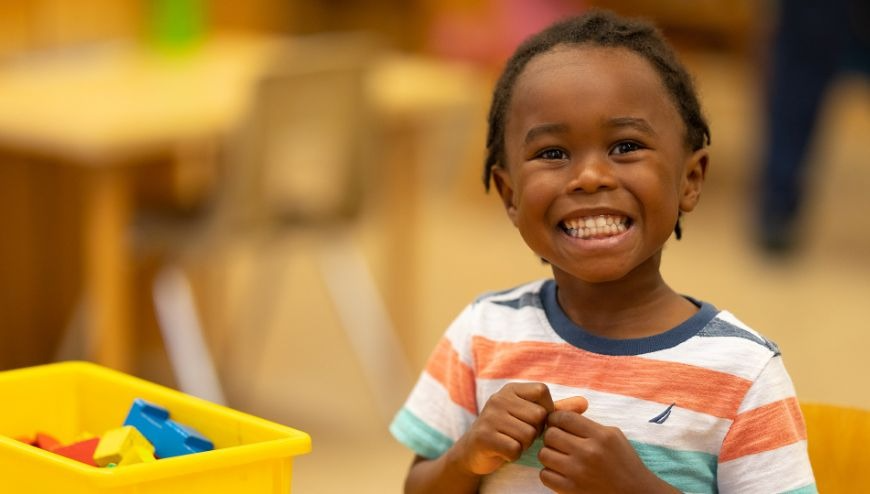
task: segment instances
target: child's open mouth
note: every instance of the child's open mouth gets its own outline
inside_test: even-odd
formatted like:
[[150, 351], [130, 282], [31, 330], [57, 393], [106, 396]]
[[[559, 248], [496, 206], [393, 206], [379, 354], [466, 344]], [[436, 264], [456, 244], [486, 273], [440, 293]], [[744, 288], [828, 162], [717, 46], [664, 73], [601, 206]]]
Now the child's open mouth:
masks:
[[628, 217], [616, 215], [598, 215], [565, 220], [560, 224], [561, 228], [569, 235], [573, 237], [583, 239], [604, 238], [616, 235], [626, 231], [630, 227], [631, 221]]

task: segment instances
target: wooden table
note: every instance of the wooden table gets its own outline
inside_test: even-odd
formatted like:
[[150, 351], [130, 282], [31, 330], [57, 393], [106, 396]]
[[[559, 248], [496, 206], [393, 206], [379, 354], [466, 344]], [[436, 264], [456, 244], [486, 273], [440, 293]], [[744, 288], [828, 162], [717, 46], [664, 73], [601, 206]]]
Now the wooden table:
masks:
[[[0, 66], [0, 165], [9, 154], [24, 153], [55, 166], [74, 166], [85, 178], [80, 200], [81, 210], [83, 298], [88, 309], [85, 358], [124, 371], [131, 371], [134, 361], [133, 345], [131, 247], [127, 240], [133, 217], [133, 166], [150, 156], [176, 153], [181, 160], [203, 143], [213, 142], [239, 121], [255, 94], [256, 83], [292, 40], [287, 38], [215, 36], [188, 53], [160, 54], [127, 42]], [[414, 327], [413, 292], [415, 263], [413, 230], [416, 226], [416, 205], [427, 177], [418, 176], [417, 169], [443, 170], [445, 149], [456, 146], [454, 134], [465, 135], [464, 128], [457, 129], [455, 120], [474, 121], [465, 114], [477, 101], [476, 74], [419, 57], [395, 55], [384, 57], [374, 68], [369, 90], [378, 118], [387, 123], [401, 143], [391, 142], [393, 157], [385, 167], [389, 172], [388, 202], [392, 204], [387, 234], [392, 268], [387, 285], [387, 300], [401, 311], [396, 315], [400, 327]], [[450, 129], [446, 143], [426, 136], [441, 134]], [[447, 158], [456, 162], [455, 151]], [[408, 167], [409, 153], [415, 163]]]
[[87, 349], [85, 358], [124, 371], [130, 371], [133, 364], [132, 339], [130, 247], [127, 238], [133, 215], [131, 165], [154, 153], [180, 152], [219, 137], [240, 118], [254, 92], [256, 80], [265, 72], [282, 42], [267, 38], [216, 36], [185, 52], [159, 53], [131, 43], [118, 43], [7, 63], [0, 68], [0, 158], [22, 153], [48, 163], [80, 167], [85, 185], [81, 198], [83, 299], [88, 309]]

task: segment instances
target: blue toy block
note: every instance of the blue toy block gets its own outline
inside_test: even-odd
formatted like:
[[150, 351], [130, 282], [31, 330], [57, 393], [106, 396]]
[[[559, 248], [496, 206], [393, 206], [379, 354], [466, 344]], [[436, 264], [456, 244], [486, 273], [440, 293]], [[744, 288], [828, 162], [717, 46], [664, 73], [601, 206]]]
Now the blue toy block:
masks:
[[208, 451], [214, 449], [213, 443], [193, 428], [172, 420], [168, 410], [158, 405], [136, 398], [125, 420], [123, 425], [131, 425], [137, 428], [155, 447], [155, 455], [159, 458], [164, 458]]

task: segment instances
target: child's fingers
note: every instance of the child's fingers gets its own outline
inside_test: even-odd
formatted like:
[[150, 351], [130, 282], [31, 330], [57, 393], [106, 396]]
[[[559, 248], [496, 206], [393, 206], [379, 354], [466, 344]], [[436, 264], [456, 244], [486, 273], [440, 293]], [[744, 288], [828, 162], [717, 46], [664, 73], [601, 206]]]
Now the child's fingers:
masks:
[[539, 458], [545, 466], [552, 468], [556, 468], [557, 464], [553, 460], [561, 455], [553, 455], [553, 451], [562, 454], [570, 454], [578, 447], [578, 440], [586, 440], [587, 438], [568, 432], [563, 429], [555, 427], [548, 427], [543, 436], [543, 442], [544, 448], [540, 451]]
[[558, 410], [548, 416], [547, 425], [550, 428], [558, 428], [575, 436], [587, 438], [592, 437], [604, 426], [578, 413], [560, 410]]
[[527, 448], [543, 429], [549, 414], [554, 410], [548, 387], [541, 383], [509, 383], [489, 398], [476, 422], [481, 430], [488, 430], [503, 433], [515, 439], [523, 448]]
[[577, 463], [577, 459], [570, 454], [578, 447], [575, 443], [578, 439], [560, 430], [556, 430], [552, 431], [548, 430], [545, 442], [538, 454], [538, 458], [545, 470], [549, 470], [551, 475], [559, 476], [570, 470], [572, 466]]
[[[520, 410], [517, 414], [496, 424], [496, 432], [512, 439], [516, 442], [519, 448], [519, 453], [528, 448], [540, 433], [547, 416], [540, 414], [542, 418], [538, 419], [536, 415], [523, 414]], [[525, 415], [532, 418], [524, 418], [523, 415]], [[511, 461], [517, 458], [515, 456]]]
[[498, 458], [505, 462], [512, 462], [519, 458], [522, 453], [525, 449], [521, 441], [509, 433], [498, 432], [489, 437], [486, 445], [486, 449], [492, 457]]
[[574, 396], [554, 402], [554, 410], [559, 411], [570, 411], [583, 414], [588, 408], [588, 401], [585, 397], [579, 396]]
[[542, 383], [512, 383], [507, 386], [511, 386], [515, 395], [523, 399], [540, 405], [548, 413], [554, 411], [554, 404], [548, 387]]

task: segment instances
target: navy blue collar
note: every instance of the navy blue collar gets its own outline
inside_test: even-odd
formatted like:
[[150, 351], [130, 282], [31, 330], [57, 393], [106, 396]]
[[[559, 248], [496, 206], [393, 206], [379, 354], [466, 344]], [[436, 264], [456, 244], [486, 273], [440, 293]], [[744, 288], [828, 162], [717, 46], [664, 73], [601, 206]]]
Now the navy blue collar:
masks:
[[556, 294], [557, 286], [554, 280], [548, 280], [543, 285], [540, 292], [543, 309], [550, 324], [558, 335], [567, 342], [581, 349], [604, 355], [638, 355], [674, 347], [695, 335], [715, 317], [718, 311], [712, 304], [698, 301], [690, 297], [685, 297], [699, 308], [698, 312], [679, 325], [665, 332], [649, 337], [629, 339], [611, 339], [594, 335], [572, 321], [558, 303]]

